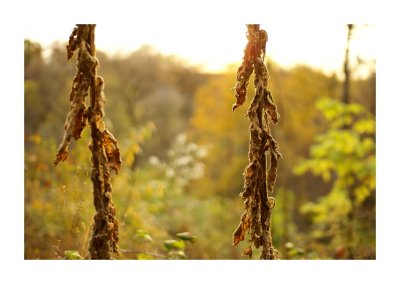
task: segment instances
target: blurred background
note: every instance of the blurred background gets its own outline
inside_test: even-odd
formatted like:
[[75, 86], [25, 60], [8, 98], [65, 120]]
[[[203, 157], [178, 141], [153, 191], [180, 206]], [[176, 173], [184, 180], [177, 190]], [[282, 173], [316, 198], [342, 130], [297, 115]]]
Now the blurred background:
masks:
[[[245, 240], [237, 247], [232, 247], [232, 235], [245, 208], [239, 195], [243, 187], [243, 171], [247, 164], [248, 138], [248, 121], [245, 115], [254, 92], [251, 78], [247, 102], [232, 114], [237, 69], [240, 65], [246, 43], [246, 26], [240, 25], [224, 29], [198, 25], [183, 32], [179, 27], [166, 25], [156, 30], [150, 26], [123, 30], [99, 25], [96, 29], [97, 56], [100, 62], [99, 75], [105, 79], [106, 111], [106, 124], [119, 142], [123, 163], [122, 172], [112, 177], [113, 197], [120, 226], [119, 259], [247, 259], [241, 253], [248, 244]], [[266, 62], [270, 73], [269, 86], [281, 116], [278, 124], [271, 129], [282, 153], [275, 190], [276, 206], [272, 214], [273, 241], [281, 259], [375, 259], [375, 123], [376, 81], [374, 43], [375, 27], [371, 25], [301, 26], [271, 26], [260, 24], [269, 34]], [[87, 254], [89, 236], [93, 215], [90, 152], [88, 148], [90, 134], [85, 129], [81, 140], [72, 142], [69, 159], [55, 168], [53, 161], [64, 131], [63, 127], [69, 106], [69, 94], [75, 70], [75, 62], [66, 60], [66, 42], [73, 26], [58, 26], [44, 30], [32, 24], [26, 31], [24, 45], [25, 131], [25, 259], [42, 259], [79, 258]], [[255, 252], [253, 258], [257, 259], [260, 254]]]

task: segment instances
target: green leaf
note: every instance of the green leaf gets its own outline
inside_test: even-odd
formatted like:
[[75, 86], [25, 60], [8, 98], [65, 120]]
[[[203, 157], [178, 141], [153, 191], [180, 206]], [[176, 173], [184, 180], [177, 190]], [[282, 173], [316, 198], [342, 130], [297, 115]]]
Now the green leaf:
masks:
[[373, 120], [369, 120], [365, 119], [366, 120], [361, 120], [355, 123], [354, 128], [355, 131], [360, 134], [364, 134], [365, 133], [370, 134], [374, 133], [375, 129], [375, 123]]
[[138, 254], [137, 255], [137, 259], [140, 260], [153, 260], [154, 258], [154, 257], [148, 254], [144, 253], [140, 253]]
[[79, 255], [79, 252], [75, 250], [67, 250], [63, 253], [65, 254], [65, 259], [68, 260], [79, 260], [83, 259], [83, 257]]
[[153, 240], [151, 236], [145, 231], [141, 229], [139, 229], [136, 234], [136, 237], [149, 242], [153, 242]]
[[168, 250], [177, 249], [183, 249], [185, 248], [185, 244], [183, 240], [166, 240], [165, 242], [164, 240], [164, 245]]
[[373, 189], [366, 186], [360, 186], [355, 189], [356, 204], [361, 204], [371, 193]]
[[302, 248], [296, 248], [298, 247], [291, 249], [288, 254], [291, 257], [301, 257], [305, 255], [305, 250]]
[[197, 237], [193, 235], [189, 232], [180, 232], [182, 233], [178, 233], [177, 236], [180, 239], [184, 241], [189, 241], [193, 243], [197, 238]]
[[364, 109], [363, 108], [361, 105], [354, 103], [350, 104], [347, 104], [349, 105], [343, 104], [347, 107], [347, 111], [350, 113], [354, 114], [358, 114], [362, 113]]
[[184, 251], [179, 250], [177, 251], [173, 250], [175, 251], [170, 251], [168, 254], [168, 258], [171, 259], [187, 259], [186, 254], [185, 255]]

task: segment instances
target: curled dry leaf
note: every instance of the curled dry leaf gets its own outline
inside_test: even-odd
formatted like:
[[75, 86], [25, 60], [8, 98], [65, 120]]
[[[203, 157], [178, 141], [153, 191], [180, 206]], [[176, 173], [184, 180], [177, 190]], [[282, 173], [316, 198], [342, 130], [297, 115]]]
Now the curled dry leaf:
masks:
[[236, 102], [233, 106], [232, 108], [233, 112], [234, 112], [236, 108], [240, 107], [246, 101], [247, 91], [247, 87], [249, 83], [249, 79], [253, 71], [253, 66], [251, 63], [252, 59], [250, 53], [251, 55], [251, 48], [252, 46], [250, 41], [249, 41], [245, 49], [245, 55], [243, 59], [242, 65], [238, 68], [237, 75], [237, 80], [235, 88], [234, 88], [236, 93], [235, 98], [236, 96]]
[[120, 153], [118, 145], [118, 142], [111, 133], [107, 130], [105, 130], [102, 134], [103, 143], [107, 159], [108, 165], [108, 166], [118, 174], [119, 171], [121, 167], [121, 160]]
[[66, 48], [67, 48], [67, 58], [68, 60], [72, 58], [78, 46], [77, 44], [78, 40], [78, 32], [81, 31], [81, 30], [77, 28], [79, 27], [75, 27], [72, 32], [69, 38], [69, 42]]
[[[91, 57], [81, 55], [88, 52], [86, 46], [81, 38], [76, 35], [73, 42], [70, 37], [70, 43], [67, 48], [68, 52], [68, 59], [70, 59], [76, 50], [76, 45], [81, 42], [82, 42], [80, 51], [79, 62], [85, 62], [77, 64], [77, 71], [73, 80], [72, 89], [70, 95], [70, 105], [65, 124], [64, 125], [65, 132], [64, 133], [63, 139], [59, 147], [54, 164], [56, 165], [61, 161], [65, 161], [68, 157], [68, 147], [72, 138], [78, 140], [81, 136], [82, 131], [86, 127], [88, 118], [88, 108], [85, 101], [88, 93], [92, 78], [91, 74], [83, 70], [83, 66], [89, 66], [92, 70], [98, 63]], [[78, 34], [77, 28], [73, 30], [73, 34]]]
[[[241, 217], [240, 223], [233, 235], [233, 244], [236, 245], [245, 239], [247, 233], [249, 233], [250, 246], [245, 249], [244, 254], [252, 257], [252, 244], [257, 248], [262, 247], [261, 259], [276, 259], [278, 252], [273, 247], [270, 224], [271, 222], [271, 213], [275, 203], [275, 199], [267, 195], [272, 194], [277, 175], [278, 165], [278, 160], [281, 156], [278, 150], [278, 143], [272, 138], [270, 127], [270, 122], [277, 124], [279, 116], [270, 91], [267, 89], [268, 83], [268, 72], [263, 60], [265, 52], [265, 45], [268, 39], [267, 33], [263, 30], [259, 30], [259, 25], [247, 25], [248, 31], [248, 43], [246, 47], [242, 65], [238, 68], [236, 88], [236, 102], [233, 107], [234, 110], [245, 102], [246, 98], [246, 90], [251, 73], [254, 71], [255, 75], [254, 84], [256, 89], [256, 93], [247, 112], [250, 123], [249, 131], [250, 133], [250, 140], [248, 156], [249, 163], [244, 172], [244, 189], [241, 193], [241, 197], [244, 199], [245, 211]], [[269, 161], [269, 167], [267, 170], [267, 161]]]

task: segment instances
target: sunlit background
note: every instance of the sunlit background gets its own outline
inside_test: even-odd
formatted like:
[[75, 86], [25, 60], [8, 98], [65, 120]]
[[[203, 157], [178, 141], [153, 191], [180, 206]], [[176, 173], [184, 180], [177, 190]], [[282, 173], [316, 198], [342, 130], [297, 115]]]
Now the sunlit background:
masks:
[[[204, 71], [216, 73], [225, 70], [229, 64], [239, 61], [243, 55], [243, 50], [246, 43], [246, 26], [240, 23], [232, 24], [196, 24], [183, 26], [173, 20], [172, 22], [163, 22], [143, 23], [143, 25], [117, 25], [99, 24], [96, 33], [96, 43], [99, 49], [110, 55], [124, 56], [145, 45], [149, 45], [165, 55], [175, 55], [193, 65], [200, 67]], [[344, 57], [344, 49], [347, 39], [347, 30], [345, 25], [326, 24], [294, 23], [264, 24], [263, 27], [268, 31], [269, 39], [267, 46], [268, 58], [276, 62], [283, 67], [292, 67], [298, 64], [303, 64], [323, 70], [327, 74], [335, 73], [340, 76], [342, 75], [342, 61]], [[64, 42], [71, 31], [71, 25], [67, 23], [51, 23], [38, 21], [33, 24], [27, 23], [24, 30], [24, 37], [40, 43], [44, 49], [44, 54], [48, 55], [54, 42]], [[355, 65], [362, 59], [364, 63], [373, 64], [375, 60], [377, 37], [375, 24], [360, 24], [353, 34], [351, 45], [351, 60]], [[356, 75], [367, 76], [370, 70], [367, 66], [360, 64], [356, 71]]]
[[[232, 105], [235, 101], [233, 87], [246, 43], [246, 26], [242, 24], [180, 24], [175, 21], [161, 23], [154, 20], [154, 24], [130, 25], [98, 24], [96, 28], [96, 46], [100, 67], [99, 74], [105, 79], [106, 123], [120, 143], [124, 170], [117, 176], [113, 176], [113, 196], [120, 225], [120, 259], [247, 259], [242, 253], [246, 243], [232, 247], [232, 234], [239, 223], [243, 208], [242, 200], [238, 196], [243, 186], [243, 171], [247, 163], [248, 137], [247, 103], [232, 114]], [[260, 23], [268, 31], [267, 62], [270, 73], [270, 87], [281, 116], [280, 122], [271, 128], [283, 155], [274, 194], [277, 204], [272, 214], [272, 231], [274, 243], [281, 259], [375, 259], [375, 86], [376, 26], [368, 24], [355, 24], [349, 44], [350, 88], [350, 103], [343, 103], [344, 77], [343, 69], [348, 32], [347, 24], [304, 24], [292, 23]], [[74, 60], [67, 62], [65, 45], [74, 25], [66, 23], [50, 23], [39, 19], [33, 23], [26, 23], [24, 32], [25, 44], [25, 96], [25, 259], [57, 259], [86, 257], [94, 209], [91, 198], [89, 133], [85, 130], [81, 141], [73, 141], [69, 160], [54, 168], [53, 161], [62, 136], [72, 79], [75, 73]], [[179, 234], [186, 232], [196, 237], [194, 242], [182, 239]], [[255, 93], [250, 82], [248, 102]], [[254, 259], [261, 255], [255, 250]]]

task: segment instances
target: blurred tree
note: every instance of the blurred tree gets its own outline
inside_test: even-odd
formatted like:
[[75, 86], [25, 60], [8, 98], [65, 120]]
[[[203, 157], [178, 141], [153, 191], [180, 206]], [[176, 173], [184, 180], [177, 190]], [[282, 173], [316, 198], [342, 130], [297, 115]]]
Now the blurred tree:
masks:
[[25, 80], [24, 85], [24, 109], [25, 107], [24, 115], [25, 133], [26, 135], [35, 133], [46, 119], [45, 105], [41, 101], [42, 98], [39, 90], [39, 86], [38, 81], [32, 80]]
[[[345, 104], [338, 101], [327, 99], [323, 99], [318, 102], [318, 108], [322, 110], [330, 125], [329, 130], [324, 134], [317, 136], [315, 145], [311, 147], [310, 153], [311, 157], [298, 165], [294, 171], [298, 174], [302, 174], [309, 170], [315, 175], [321, 176], [325, 181], [333, 180], [333, 188], [324, 196], [319, 198], [317, 202], [309, 202], [302, 206], [302, 212], [310, 215], [314, 224], [314, 229], [311, 236], [317, 240], [331, 244], [339, 251], [341, 246], [347, 248], [346, 256], [340, 253], [340, 257], [356, 258], [375, 257], [374, 249], [370, 247], [367, 255], [362, 254], [362, 240], [368, 238], [369, 244], [375, 242], [375, 218], [359, 218], [358, 210], [368, 198], [374, 198], [375, 186], [375, 124], [374, 117], [359, 104]], [[373, 205], [372, 211], [373, 215], [375, 210]]]
[[[271, 92], [279, 94], [276, 99], [281, 117], [279, 125], [276, 130], [276, 138], [280, 143], [280, 148], [283, 158], [280, 163], [279, 172], [277, 180], [277, 186], [283, 190], [287, 190], [289, 196], [293, 190], [296, 197], [294, 200], [296, 211], [304, 203], [310, 200], [314, 200], [319, 196], [326, 193], [329, 189], [329, 184], [322, 183], [321, 179], [310, 174], [306, 174], [301, 177], [293, 175], [293, 166], [301, 161], [301, 159], [307, 155], [309, 148], [312, 144], [316, 135], [322, 133], [328, 129], [328, 125], [324, 119], [322, 114], [316, 111], [314, 106], [316, 101], [322, 96], [333, 98], [340, 96], [341, 88], [340, 82], [335, 75], [327, 76], [319, 70], [316, 70], [306, 66], [297, 66], [289, 70], [282, 69], [275, 64], [270, 64], [271, 88]], [[291, 219], [298, 227], [299, 231], [306, 232], [309, 230], [309, 222], [300, 214], [294, 214]], [[292, 241], [294, 236], [289, 235], [284, 238]], [[280, 244], [280, 250], [285, 249], [284, 244]], [[288, 196], [284, 194], [281, 196]]]
[[25, 127], [25, 134], [27, 134], [27, 127], [30, 131], [28, 133], [33, 134], [38, 129], [40, 125], [45, 119], [45, 107], [42, 103], [40, 79], [44, 69], [44, 62], [42, 56], [42, 49], [40, 44], [25, 40], [24, 43], [24, 105], [25, 112], [24, 119]]
[[349, 87], [351, 78], [350, 77], [349, 56], [350, 45], [350, 41], [352, 36], [352, 33], [354, 26], [353, 24], [348, 24], [347, 27], [348, 31], [347, 36], [347, 43], [345, 53], [344, 63], [343, 67], [344, 75], [343, 92], [342, 96], [343, 95], [342, 99], [343, 103], [350, 103], [350, 98]]
[[[162, 55], [147, 45], [125, 57], [109, 57], [100, 51], [96, 52], [101, 63], [100, 69], [102, 74], [108, 78], [105, 89], [109, 97], [115, 98], [106, 102], [105, 109], [109, 119], [108, 123], [113, 121], [111, 129], [118, 137], [128, 132], [131, 126], [153, 121], [157, 130], [157, 134], [154, 139], [147, 144], [143, 160], [149, 156], [148, 152], [166, 158], [166, 151], [174, 137], [188, 127], [193, 108], [194, 91], [212, 75], [199, 73], [197, 69], [174, 57]], [[69, 87], [71, 83], [71, 76], [74, 72], [74, 65], [66, 64], [65, 49], [64, 44], [57, 43], [53, 44], [48, 57], [43, 58], [41, 45], [25, 39], [25, 80], [32, 80], [27, 83], [25, 95], [25, 132], [29, 135], [37, 133], [46, 138], [62, 135], [63, 115], [68, 108], [68, 104], [65, 100], [65, 96], [69, 94]]]
[[215, 193], [226, 196], [235, 197], [239, 194], [243, 182], [242, 175], [243, 169], [247, 162], [248, 138], [248, 123], [244, 115], [247, 110], [238, 108], [236, 113], [232, 116], [232, 96], [225, 91], [231, 89], [233, 83], [232, 78], [236, 77], [233, 70], [228, 73], [211, 80], [204, 86], [197, 90], [195, 100], [195, 112], [191, 121], [193, 126], [192, 134], [195, 140], [201, 143], [211, 144], [210, 153], [206, 160], [207, 165], [205, 175], [205, 179], [199, 184], [194, 186], [197, 190], [197, 194], [201, 196], [209, 195]]
[[[206, 177], [202, 184], [201, 194], [207, 192], [207, 188], [214, 188], [220, 193], [230, 196], [235, 196], [240, 192], [241, 184], [241, 176], [247, 157], [248, 143], [246, 139], [248, 135], [247, 122], [245, 116], [245, 110], [237, 109], [238, 113], [232, 114], [231, 110], [232, 100], [226, 90], [232, 87], [232, 78], [236, 78], [233, 67], [229, 72], [211, 80], [205, 85], [197, 90], [195, 100], [196, 109], [192, 121], [193, 129], [191, 133], [198, 142], [213, 144], [207, 159]], [[272, 62], [270, 69], [271, 82], [270, 86], [273, 93], [279, 93], [276, 99], [282, 118], [279, 123], [279, 127], [274, 131], [277, 140], [281, 141], [280, 146], [285, 159], [281, 162], [277, 185], [292, 188], [293, 184], [304, 184], [302, 188], [310, 181], [317, 180], [309, 175], [305, 181], [293, 176], [292, 171], [292, 162], [296, 163], [300, 161], [301, 157], [306, 155], [315, 135], [327, 129], [327, 125], [320, 113], [313, 111], [313, 106], [320, 96], [337, 97], [340, 93], [340, 83], [335, 76], [329, 77], [318, 71], [302, 65], [290, 70], [284, 70]], [[230, 167], [220, 165], [222, 161]], [[303, 195], [303, 191], [299, 190], [298, 194]], [[318, 190], [314, 195], [320, 194]], [[305, 192], [303, 197], [308, 196]], [[250, 88], [250, 92], [254, 91]]]
[[42, 52], [42, 48], [40, 44], [33, 42], [29, 40], [24, 40], [24, 71], [25, 69], [24, 78], [27, 79], [34, 78], [35, 75], [37, 71], [37, 70], [41, 68], [43, 63]]
[[42, 136], [47, 138], [62, 135], [62, 128], [64, 121], [63, 113], [68, 109], [68, 101], [64, 99], [69, 93], [69, 87], [72, 82], [70, 78], [73, 73], [74, 66], [66, 64], [65, 47], [62, 47], [58, 44], [54, 44], [49, 58], [44, 59], [42, 56], [42, 49], [39, 44], [30, 42], [29, 40], [25, 40], [25, 92], [24, 96], [25, 108], [25, 132], [26, 136], [39, 133]]

